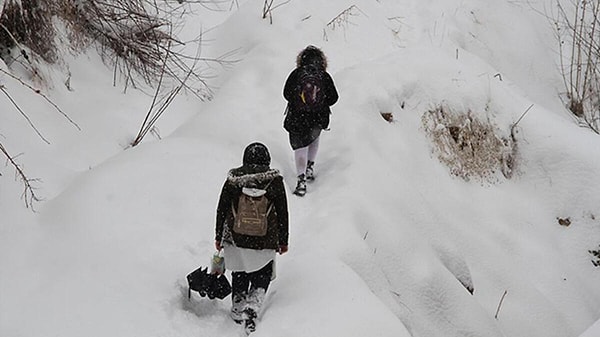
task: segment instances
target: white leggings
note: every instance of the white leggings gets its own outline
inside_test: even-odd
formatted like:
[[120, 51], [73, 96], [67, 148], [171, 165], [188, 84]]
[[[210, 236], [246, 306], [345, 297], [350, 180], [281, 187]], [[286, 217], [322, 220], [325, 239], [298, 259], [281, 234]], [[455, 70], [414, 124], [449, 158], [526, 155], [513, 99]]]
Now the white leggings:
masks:
[[300, 176], [301, 174], [305, 174], [307, 166], [308, 161], [315, 162], [319, 146], [320, 137], [317, 137], [311, 144], [305, 147], [294, 150], [294, 154], [297, 173], [297, 176]]

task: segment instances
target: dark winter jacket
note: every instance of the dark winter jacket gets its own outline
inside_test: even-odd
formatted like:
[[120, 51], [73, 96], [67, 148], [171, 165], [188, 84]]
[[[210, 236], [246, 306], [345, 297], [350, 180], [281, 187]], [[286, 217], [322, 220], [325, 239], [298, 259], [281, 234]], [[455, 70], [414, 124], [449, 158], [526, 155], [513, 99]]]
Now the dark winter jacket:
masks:
[[[215, 240], [228, 242], [243, 248], [258, 249], [277, 249], [281, 246], [288, 246], [288, 214], [287, 201], [283, 179], [279, 171], [264, 165], [244, 165], [240, 167], [230, 170], [221, 192], [218, 204], [217, 212]], [[242, 192], [243, 187], [266, 189], [266, 196], [270, 203], [274, 206], [268, 217], [267, 234], [261, 237], [241, 235], [232, 231], [234, 222], [232, 206], [237, 212], [237, 202]]]
[[298, 106], [296, 98], [299, 94], [299, 76], [300, 66], [291, 72], [286, 81], [283, 93], [284, 97], [288, 102], [288, 108], [284, 123], [284, 128], [291, 133], [300, 133], [302, 134], [311, 132], [314, 128], [323, 129], [327, 129], [329, 125], [329, 118], [331, 113], [330, 106], [336, 103], [338, 99], [338, 94], [331, 76], [326, 72], [325, 68], [321, 68], [323, 73], [325, 103], [319, 111], [301, 111]]

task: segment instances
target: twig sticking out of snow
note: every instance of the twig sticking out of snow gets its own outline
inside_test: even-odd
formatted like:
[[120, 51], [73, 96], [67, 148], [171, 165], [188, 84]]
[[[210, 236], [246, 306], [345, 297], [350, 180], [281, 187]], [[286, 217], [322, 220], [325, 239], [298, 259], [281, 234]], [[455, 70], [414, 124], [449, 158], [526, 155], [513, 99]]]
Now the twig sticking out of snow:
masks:
[[24, 190], [22, 196], [23, 199], [27, 208], [31, 208], [34, 212], [33, 202], [41, 201], [42, 199], [35, 194], [35, 188], [32, 183], [39, 181], [39, 179], [34, 179], [28, 178], [22, 168], [7, 151], [4, 146], [0, 142], [0, 152], [2, 152], [9, 162], [15, 169], [17, 177], [20, 179], [24, 186]]
[[516, 142], [515, 131], [515, 129], [517, 125], [524, 117], [530, 110], [534, 105], [535, 104], [531, 104], [520, 117], [511, 127], [511, 136], [514, 142]]
[[495, 315], [495, 319], [498, 319], [498, 315], [501, 308], [501, 307], [506, 295], [507, 295], [507, 290], [505, 290], [501, 298], [496, 311]]
[[[65, 112], [61, 110], [59, 106], [55, 103], [46, 95], [39, 89], [35, 88], [24, 81], [20, 78], [0, 68], [0, 72], [12, 78], [17, 81], [22, 85], [29, 89], [31, 91], [40, 96], [57, 111], [63, 116], [66, 120], [80, 131], [81, 131], [80, 126], [69, 117]], [[7, 95], [8, 97], [8, 93], [4, 93]], [[16, 106], [19, 111], [20, 109]]]

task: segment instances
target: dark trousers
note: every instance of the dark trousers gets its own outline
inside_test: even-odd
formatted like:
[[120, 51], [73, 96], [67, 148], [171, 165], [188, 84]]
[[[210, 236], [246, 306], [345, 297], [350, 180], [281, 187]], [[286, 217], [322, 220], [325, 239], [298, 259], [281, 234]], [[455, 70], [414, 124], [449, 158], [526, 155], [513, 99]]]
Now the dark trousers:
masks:
[[271, 280], [273, 269], [273, 261], [270, 261], [269, 263], [259, 270], [250, 273], [244, 272], [232, 272], [232, 299], [235, 303], [236, 300], [246, 299], [247, 295], [252, 293], [258, 289], [263, 289], [265, 294], [269, 286]]

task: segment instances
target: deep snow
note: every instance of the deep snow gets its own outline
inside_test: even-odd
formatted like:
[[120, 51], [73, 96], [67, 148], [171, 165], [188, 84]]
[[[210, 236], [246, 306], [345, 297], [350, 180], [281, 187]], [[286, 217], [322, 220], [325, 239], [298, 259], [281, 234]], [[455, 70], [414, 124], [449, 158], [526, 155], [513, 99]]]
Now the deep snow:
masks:
[[[151, 102], [148, 94], [111, 86], [112, 75], [93, 52], [69, 60], [72, 92], [62, 85], [66, 75], [60, 69], [48, 69], [52, 83], [43, 89], [82, 127], [80, 132], [41, 100], [4, 75], [0, 80], [52, 144], [44, 144], [2, 95], [1, 143], [18, 158], [30, 177], [40, 178], [37, 193], [45, 198], [32, 213], [19, 198], [22, 188], [10, 166], [0, 167], [0, 336], [237, 336], [240, 332], [227, 316], [229, 302], [186, 297], [185, 275], [201, 264], [207, 264], [213, 252], [213, 228], [217, 198], [228, 169], [240, 165], [243, 148], [252, 141], [262, 141], [271, 149], [272, 166], [281, 170], [290, 189], [295, 183], [292, 155], [282, 123], [285, 104], [280, 91], [298, 52], [309, 43], [324, 49], [341, 98], [333, 108], [331, 131], [323, 133], [317, 165], [317, 179], [303, 199], [289, 194], [291, 223], [290, 252], [277, 259], [277, 273], [255, 336], [475, 336], [592, 337], [600, 335], [600, 271], [591, 264], [589, 251], [600, 244], [599, 195], [600, 137], [577, 125], [562, 106], [557, 94], [562, 90], [551, 26], [541, 14], [552, 2], [462, 0], [342, 1], [294, 0], [273, 11], [273, 24], [261, 18], [262, 0], [241, 0], [230, 10], [215, 12], [196, 4], [180, 34], [187, 39], [205, 29], [204, 56], [219, 56], [235, 49], [238, 62], [225, 69], [214, 67], [215, 99], [201, 103], [191, 96], [179, 97], [158, 124], [163, 139], [149, 137], [137, 148], [128, 148]], [[420, 121], [423, 114], [440, 103], [458, 111], [470, 110], [505, 133], [531, 104], [535, 105], [518, 124], [518, 174], [491, 184], [454, 178], [437, 159]], [[354, 4], [350, 17], [333, 28], [326, 23]], [[395, 121], [387, 124], [379, 112], [393, 112]], [[559, 226], [557, 218], [571, 218], [570, 227]], [[472, 296], [462, 284], [474, 286]]]

